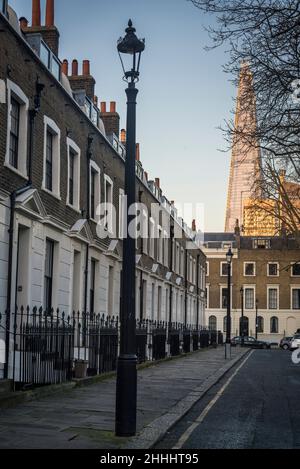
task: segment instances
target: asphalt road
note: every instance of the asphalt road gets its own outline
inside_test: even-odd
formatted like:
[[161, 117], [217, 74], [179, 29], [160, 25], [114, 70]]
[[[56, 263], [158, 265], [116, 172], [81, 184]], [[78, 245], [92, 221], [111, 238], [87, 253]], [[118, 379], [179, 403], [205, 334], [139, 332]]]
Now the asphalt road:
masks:
[[233, 370], [200, 401], [193, 408], [167, 435], [156, 447], [166, 449], [176, 448], [191, 449], [258, 449], [287, 449], [300, 448], [300, 365], [293, 364], [291, 358], [291, 352], [278, 350], [254, 350], [245, 362], [236, 366]]

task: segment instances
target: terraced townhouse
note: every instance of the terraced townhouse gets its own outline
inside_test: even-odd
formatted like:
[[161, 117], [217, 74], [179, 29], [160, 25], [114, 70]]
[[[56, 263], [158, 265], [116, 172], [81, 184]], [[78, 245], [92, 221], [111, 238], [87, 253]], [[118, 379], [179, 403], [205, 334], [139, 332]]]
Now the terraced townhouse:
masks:
[[[67, 315], [74, 311], [91, 311], [111, 316], [118, 316], [120, 307], [120, 283], [122, 267], [122, 235], [124, 211], [123, 203], [126, 130], [120, 131], [120, 119], [115, 102], [98, 104], [98, 99], [95, 95], [95, 78], [91, 75], [89, 60], [84, 60], [81, 70], [77, 61], [59, 60], [59, 33], [54, 20], [54, 0], [47, 0], [45, 25], [41, 25], [41, 6], [39, 0], [33, 0], [31, 25], [26, 18], [18, 18], [17, 13], [9, 6], [7, 0], [0, 0], [0, 267], [0, 313], [12, 321], [16, 307], [25, 306], [59, 310]], [[149, 218], [145, 221], [149, 235], [137, 240], [136, 263], [137, 317], [195, 325], [204, 325], [205, 293], [205, 255], [194, 241], [194, 233], [178, 215], [175, 206], [164, 196], [159, 179], [150, 182], [140, 160], [140, 151], [137, 145], [137, 199], [148, 208]], [[117, 223], [109, 237], [98, 236], [97, 228], [100, 222], [97, 208], [101, 202], [116, 207]], [[2, 329], [1, 351], [0, 356], [4, 357], [5, 335]], [[160, 210], [151, 211], [152, 204], [159, 204]], [[0, 364], [0, 374], [3, 369], [3, 357]], [[157, 230], [158, 237], [152, 237]]]

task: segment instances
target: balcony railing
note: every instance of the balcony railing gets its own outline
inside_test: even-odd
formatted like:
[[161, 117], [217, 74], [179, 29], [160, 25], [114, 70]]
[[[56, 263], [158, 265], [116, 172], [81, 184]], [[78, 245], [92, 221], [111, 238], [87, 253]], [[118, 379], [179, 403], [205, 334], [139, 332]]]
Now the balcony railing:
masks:
[[39, 57], [43, 63], [52, 74], [58, 81], [61, 81], [61, 63], [59, 59], [55, 55], [43, 40], [41, 34], [37, 33], [31, 33], [26, 35], [27, 41], [31, 47]]

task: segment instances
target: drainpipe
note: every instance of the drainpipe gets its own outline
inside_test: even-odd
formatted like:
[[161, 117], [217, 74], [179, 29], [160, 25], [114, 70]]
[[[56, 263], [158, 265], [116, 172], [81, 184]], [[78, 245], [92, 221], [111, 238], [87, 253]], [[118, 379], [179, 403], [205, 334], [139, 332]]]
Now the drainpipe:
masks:
[[197, 317], [196, 322], [197, 320], [197, 329], [198, 331], [199, 321], [199, 274], [200, 260], [200, 256], [198, 253], [197, 258], [197, 268], [196, 281], [196, 285], [197, 303]]
[[[92, 153], [91, 146], [92, 148], [93, 139], [92, 135], [88, 135], [87, 157], [87, 199], [86, 214], [87, 220], [90, 220], [90, 162], [92, 158]], [[87, 306], [88, 300], [88, 284], [89, 262], [89, 243], [87, 243], [86, 251], [85, 268], [85, 275], [84, 298], [84, 311], [85, 315], [87, 313], [88, 305]]]
[[186, 327], [187, 325], [187, 316], [188, 298], [188, 282], [187, 278], [188, 270], [188, 251], [186, 247], [185, 252], [185, 315], [184, 322]]
[[[171, 245], [170, 254], [170, 262], [169, 264], [170, 272], [172, 272], [173, 264], [173, 250], [174, 230], [174, 226], [170, 226], [170, 247]], [[171, 282], [170, 282], [169, 301], [169, 327], [171, 328], [172, 318], [173, 314], [172, 316], [173, 296], [173, 286]]]
[[29, 111], [30, 128], [29, 141], [28, 170], [28, 180], [26, 184], [20, 188], [14, 191], [10, 195], [10, 219], [8, 232], [9, 236], [8, 261], [7, 288], [6, 315], [5, 354], [4, 379], [8, 379], [9, 361], [10, 328], [11, 322], [11, 308], [12, 286], [12, 271], [13, 251], [14, 233], [15, 211], [16, 198], [20, 195], [28, 190], [32, 185], [32, 164], [34, 148], [34, 127], [35, 119], [40, 109], [41, 101], [41, 94], [45, 86], [39, 82], [37, 77], [36, 86], [36, 93], [34, 97], [34, 109]]

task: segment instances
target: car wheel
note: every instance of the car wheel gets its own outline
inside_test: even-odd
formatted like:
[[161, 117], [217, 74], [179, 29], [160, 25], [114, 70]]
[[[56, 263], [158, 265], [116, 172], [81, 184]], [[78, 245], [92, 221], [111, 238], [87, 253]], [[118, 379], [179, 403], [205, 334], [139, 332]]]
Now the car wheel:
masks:
[[290, 347], [286, 344], [282, 346], [283, 350], [288, 350], [289, 348]]

